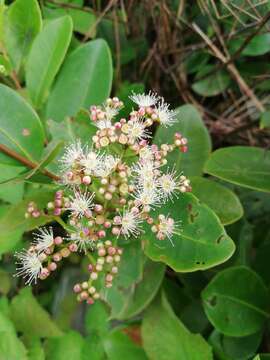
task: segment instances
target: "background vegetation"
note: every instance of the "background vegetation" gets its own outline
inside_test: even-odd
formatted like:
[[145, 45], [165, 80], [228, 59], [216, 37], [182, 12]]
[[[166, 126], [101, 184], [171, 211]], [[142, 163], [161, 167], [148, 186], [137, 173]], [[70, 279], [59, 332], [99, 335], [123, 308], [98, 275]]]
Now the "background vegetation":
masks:
[[[83, 359], [108, 359], [205, 360], [212, 359], [227, 360], [270, 359], [269, 309], [270, 201], [269, 104], [270, 3], [266, 0], [191, 0], [113, 0], [107, 1], [59, 0], [0, 0], [0, 251], [1, 257], [0, 280], [0, 360]], [[110, 94], [116, 95], [128, 103], [123, 116], [133, 107], [127, 98], [131, 91], [141, 92], [154, 89], [178, 110], [179, 122], [166, 132], [153, 128], [156, 143], [165, 142], [171, 132], [181, 131], [189, 139], [189, 153], [169, 159], [191, 179], [194, 197], [190, 210], [186, 210], [187, 200], [184, 195], [180, 207], [173, 209], [183, 221], [186, 247], [169, 245], [159, 252], [147, 242], [143, 253], [139, 242], [127, 242], [117, 281], [109, 293], [107, 303], [99, 302], [90, 307], [77, 304], [71, 288], [82, 276], [85, 266], [75, 255], [54, 276], [31, 289], [12, 276], [15, 271], [14, 252], [28, 244], [34, 227], [52, 221], [46, 217], [24, 220], [24, 212], [30, 199], [42, 206], [49, 200], [55, 185], [56, 164], [65, 144], [79, 137], [84, 141], [89, 141], [90, 123], [85, 111], [91, 104], [100, 103]], [[195, 264], [190, 255], [200, 238], [204, 243], [198, 250], [198, 259]], [[223, 231], [223, 237], [216, 238], [217, 231]]]

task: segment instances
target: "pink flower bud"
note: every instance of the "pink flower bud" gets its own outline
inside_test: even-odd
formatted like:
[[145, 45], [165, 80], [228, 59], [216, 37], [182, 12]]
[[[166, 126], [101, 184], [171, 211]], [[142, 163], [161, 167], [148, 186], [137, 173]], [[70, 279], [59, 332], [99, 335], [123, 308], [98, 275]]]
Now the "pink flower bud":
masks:
[[69, 245], [69, 249], [71, 252], [75, 252], [79, 249], [78, 248], [77, 244], [74, 243]]
[[91, 305], [94, 304], [94, 301], [90, 296], [87, 300], [87, 304]]
[[49, 270], [51, 271], [55, 271], [57, 268], [57, 264], [55, 262], [51, 262], [48, 266]]
[[54, 243], [57, 245], [58, 245], [62, 244], [63, 240], [62, 237], [58, 236], [54, 239]]
[[61, 208], [55, 208], [53, 212], [55, 216], [57, 216], [61, 215]]
[[81, 292], [81, 288], [80, 284], [75, 284], [73, 288], [73, 290], [76, 294], [77, 293]]
[[117, 250], [113, 247], [109, 247], [108, 250], [108, 254], [111, 255], [115, 255], [116, 251]]

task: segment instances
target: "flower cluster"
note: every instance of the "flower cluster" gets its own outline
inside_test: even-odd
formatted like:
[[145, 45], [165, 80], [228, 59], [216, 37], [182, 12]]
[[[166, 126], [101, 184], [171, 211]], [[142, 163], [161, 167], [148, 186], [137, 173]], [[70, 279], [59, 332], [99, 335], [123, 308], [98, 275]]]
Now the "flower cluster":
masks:
[[[82, 253], [90, 262], [88, 266], [89, 276], [87, 280], [73, 287], [79, 301], [86, 301], [89, 305], [104, 295], [103, 290], [112, 286], [112, 282], [116, 275], [123, 251], [120, 246], [125, 240], [140, 236], [147, 227], [153, 232], [158, 240], [173, 242], [173, 235], [179, 232], [179, 223], [168, 214], [162, 214], [162, 205], [183, 193], [191, 191], [190, 182], [183, 174], [177, 174], [175, 169], [167, 169], [167, 156], [174, 151], [187, 152], [187, 139], [177, 132], [168, 144], [157, 145], [152, 143], [153, 124], [159, 124], [168, 127], [177, 121], [177, 115], [164, 100], [154, 93], [147, 94], [133, 94], [130, 98], [139, 107], [129, 114], [128, 118], [119, 118], [119, 112], [124, 104], [116, 97], [107, 99], [103, 106], [92, 106], [89, 111], [90, 121], [98, 127], [96, 133], [88, 142], [92, 144], [83, 146], [79, 140], [67, 146], [60, 161], [61, 179], [53, 200], [47, 204], [46, 209], [39, 210], [34, 202], [29, 203], [25, 217], [38, 217], [42, 215], [50, 215], [64, 227], [65, 236], [55, 236], [52, 229], [41, 228], [34, 236], [34, 241], [30, 248], [17, 254], [19, 262], [18, 274], [26, 278], [26, 283], [35, 282], [39, 279], [45, 279], [58, 268], [62, 259], [71, 256], [73, 252]], [[67, 223], [60, 217], [64, 214], [69, 214]]]

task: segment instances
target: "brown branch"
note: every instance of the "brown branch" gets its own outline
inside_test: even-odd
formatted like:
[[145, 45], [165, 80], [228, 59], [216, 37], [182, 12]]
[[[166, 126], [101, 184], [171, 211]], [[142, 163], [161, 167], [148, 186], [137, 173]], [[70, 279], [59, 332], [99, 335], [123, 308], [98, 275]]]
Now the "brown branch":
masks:
[[[233, 63], [228, 63], [227, 68], [231, 75], [237, 82], [240, 89], [241, 90], [252, 100], [254, 104], [260, 112], [264, 112], [265, 111], [265, 107], [263, 105], [259, 100], [253, 91], [246, 83]], [[225, 63], [229, 60], [227, 58], [221, 51], [211, 40], [199, 27], [197, 24], [193, 23], [192, 25], [194, 30], [199, 34], [209, 47], [212, 51], [215, 56], [223, 63]]]
[[[12, 150], [3, 144], [0, 144], [0, 151], [1, 151], [7, 155], [15, 159], [27, 167], [31, 169], [36, 169], [39, 165], [40, 164], [31, 161], [23, 156]], [[45, 169], [39, 171], [44, 175], [45, 175], [54, 180], [58, 181], [60, 178], [56, 175]]]

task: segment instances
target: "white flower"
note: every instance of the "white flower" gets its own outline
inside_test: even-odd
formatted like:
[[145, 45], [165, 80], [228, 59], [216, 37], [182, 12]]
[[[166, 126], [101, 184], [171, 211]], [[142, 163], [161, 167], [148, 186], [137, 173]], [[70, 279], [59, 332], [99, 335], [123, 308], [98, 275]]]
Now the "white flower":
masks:
[[150, 133], [149, 132], [145, 127], [145, 126], [144, 122], [140, 119], [135, 119], [137, 120], [130, 120], [128, 123], [128, 135], [131, 141], [141, 140], [150, 137]]
[[148, 161], [142, 162], [138, 161], [132, 168], [132, 171], [135, 178], [135, 181], [139, 183], [139, 184], [143, 184], [145, 182], [151, 182], [154, 180], [156, 167], [152, 161]]
[[173, 235], [178, 233], [180, 231], [177, 231], [178, 227], [178, 225], [174, 220], [174, 219], [170, 217], [167, 214], [167, 216], [160, 214], [158, 218], [159, 220], [157, 236], [160, 240], [162, 240], [166, 238], [168, 238], [174, 247], [172, 240]]
[[34, 233], [34, 242], [33, 242], [36, 248], [37, 252], [39, 252], [39, 253], [45, 250], [50, 247], [54, 243], [54, 239], [52, 227], [48, 228], [50, 229], [42, 228], [38, 229], [39, 231], [39, 233]]
[[154, 186], [144, 187], [140, 187], [136, 189], [134, 197], [136, 202], [139, 202], [139, 204], [150, 208], [160, 205], [162, 197], [161, 193], [157, 189], [155, 185]]
[[80, 164], [83, 166], [85, 174], [90, 175], [95, 175], [98, 171], [101, 166], [101, 165], [103, 162], [103, 155], [95, 152], [94, 151], [90, 151], [87, 155], [86, 154], [82, 160], [81, 158]]
[[82, 217], [89, 211], [93, 208], [94, 205], [92, 201], [93, 201], [95, 194], [95, 193], [90, 194], [89, 192], [82, 193], [78, 191], [75, 191], [73, 197], [70, 197], [70, 207], [66, 210], [70, 210], [74, 216], [81, 218]]
[[140, 162], [143, 163], [152, 162], [154, 159], [154, 154], [152, 150], [151, 146], [145, 146], [140, 149], [139, 154]]
[[176, 117], [176, 111], [174, 110], [170, 110], [169, 107], [170, 105], [163, 101], [165, 100], [163, 98], [156, 109], [156, 113], [158, 117], [158, 119], [161, 125], [163, 125], [166, 127], [173, 125], [177, 120]]
[[100, 130], [105, 129], [111, 128], [112, 127], [112, 123], [110, 119], [104, 119], [102, 120], [98, 120], [95, 124]]
[[96, 172], [96, 176], [101, 177], [106, 177], [110, 175], [112, 171], [114, 171], [120, 159], [115, 157], [111, 155], [105, 155], [102, 160], [102, 162], [100, 166], [97, 170]]
[[124, 210], [124, 211], [121, 217], [121, 233], [126, 237], [135, 236], [135, 237], [139, 235], [141, 230], [140, 225], [140, 223], [143, 221], [139, 218], [139, 214], [133, 211], [129, 210]]
[[84, 227], [80, 225], [75, 232], [71, 233], [68, 239], [67, 240], [71, 241], [77, 245], [79, 251], [87, 252], [87, 250], [93, 246], [93, 239], [92, 241], [89, 235], [89, 231], [88, 228], [84, 228]]
[[21, 251], [23, 252], [17, 253], [14, 255], [20, 260], [16, 263], [19, 265], [16, 269], [17, 271], [16, 276], [22, 276], [25, 280], [26, 278], [26, 284], [30, 284], [34, 281], [36, 283], [42, 269], [42, 264], [37, 253], [28, 251], [26, 250]]
[[155, 104], [156, 104], [159, 99], [159, 97], [156, 93], [149, 91], [149, 93], [147, 94], [137, 94], [133, 93], [129, 98], [140, 107], [149, 107]]
[[105, 106], [105, 115], [107, 120], [111, 120], [119, 113], [119, 109], [111, 107], [112, 106]]
[[75, 166], [77, 162], [79, 162], [82, 157], [83, 159], [83, 151], [80, 140], [77, 142], [72, 144], [66, 147], [63, 155], [61, 159], [60, 160], [63, 170], [67, 170], [71, 169]]
[[165, 200], [172, 199], [174, 194], [178, 191], [180, 190], [180, 183], [177, 176], [176, 175], [175, 171], [167, 172], [168, 173], [161, 175], [158, 179], [158, 184], [161, 191], [163, 195]]

